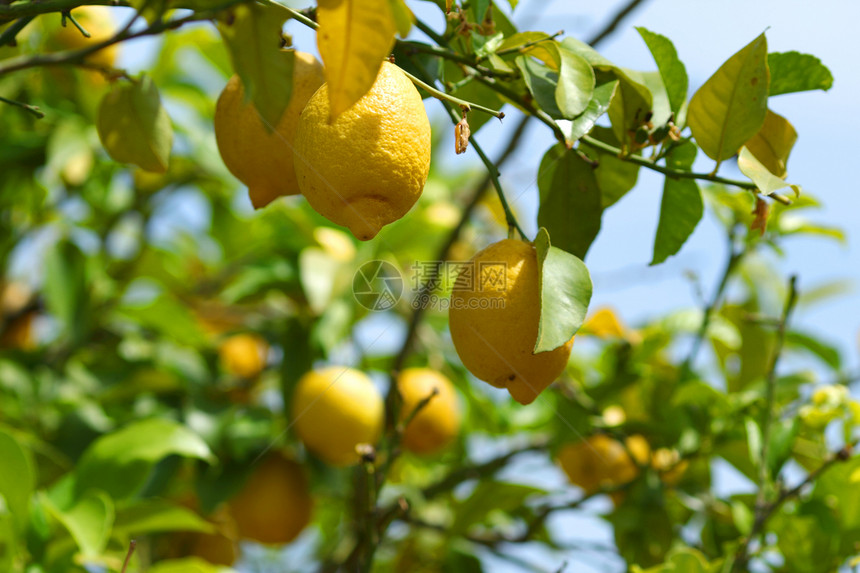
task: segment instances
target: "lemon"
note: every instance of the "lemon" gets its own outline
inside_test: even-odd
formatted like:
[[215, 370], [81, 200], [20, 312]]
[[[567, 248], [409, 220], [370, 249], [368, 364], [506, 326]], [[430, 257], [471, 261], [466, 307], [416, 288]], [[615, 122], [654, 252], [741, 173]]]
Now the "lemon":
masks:
[[299, 194], [299, 189], [293, 162], [293, 141], [300, 113], [310, 97], [324, 81], [322, 64], [311, 54], [295, 51], [292, 94], [289, 102], [278, 124], [271, 131], [267, 129], [252, 103], [244, 101], [244, 89], [238, 76], [231, 77], [219, 98], [216, 107], [214, 123], [217, 146], [224, 162], [231, 173], [249, 188], [249, 196], [254, 207], [259, 209], [281, 196]]
[[356, 463], [360, 460], [355, 448], [359, 444], [374, 444], [380, 437], [384, 421], [384, 406], [382, 396], [369, 378], [361, 372], [350, 368], [335, 366], [309, 372], [300, 379], [295, 388], [292, 406], [292, 422], [298, 436], [309, 450], [329, 465], [344, 466]]
[[537, 339], [540, 310], [539, 270], [535, 249], [531, 244], [507, 238], [480, 251], [462, 268], [452, 291], [449, 314], [449, 322], [452, 340], [463, 365], [478, 378], [500, 388], [507, 388], [512, 397], [522, 404], [529, 404], [564, 371], [571, 351], [573, 337], [564, 345], [551, 351], [535, 354], [533, 350]]
[[326, 83], [314, 94], [301, 114], [295, 138], [295, 164], [300, 189], [313, 209], [336, 224], [347, 227], [359, 240], [368, 240], [374, 237], [383, 226], [399, 219], [415, 204], [422, 192], [429, 170], [431, 150], [431, 134], [429, 121], [420, 95], [410, 81], [396, 65], [385, 62], [370, 90], [351, 107], [330, 123], [328, 88]]
[[652, 467], [658, 472], [661, 479], [666, 485], [672, 486], [676, 486], [680, 481], [689, 466], [689, 462], [681, 458], [680, 453], [676, 450], [665, 448], [659, 448], [653, 452], [652, 461]]
[[241, 333], [229, 336], [220, 343], [218, 349], [221, 362], [224, 368], [230, 373], [243, 378], [254, 378], [265, 368], [268, 351], [268, 343], [257, 334]]
[[[650, 455], [650, 449], [645, 438], [639, 435], [630, 436], [626, 440], [626, 445], [606, 435], [599, 434], [582, 441], [563, 446], [558, 454], [558, 462], [572, 483], [582, 488], [586, 495], [591, 495], [602, 489], [622, 486], [634, 480], [640, 473], [639, 465], [647, 463]], [[623, 498], [623, 492], [617, 491], [610, 494], [617, 506]], [[635, 459], [631, 459], [631, 453]]]
[[[117, 30], [109, 8], [105, 6], [82, 6], [73, 10], [71, 14], [75, 19], [92, 37], [86, 38], [68, 18], [64, 27], [58, 25], [48, 40], [51, 47], [64, 50], [77, 50], [87, 48], [111, 38]], [[93, 65], [105, 68], [112, 68], [115, 64], [120, 44], [113, 44], [90, 55], [86, 58], [87, 62]]]
[[398, 388], [403, 400], [401, 408], [401, 421], [410, 416], [420, 402], [428, 397], [435, 389], [437, 393], [417, 414], [406, 427], [403, 434], [403, 445], [412, 452], [419, 454], [427, 454], [435, 452], [445, 447], [459, 434], [461, 414], [457, 396], [453, 386], [447, 378], [434, 370], [426, 368], [410, 368], [401, 372], [397, 380]]
[[229, 501], [229, 508], [240, 537], [266, 544], [285, 544], [293, 540], [311, 520], [312, 502], [306, 477], [300, 465], [278, 453], [272, 453], [264, 458], [250, 476], [238, 494]]

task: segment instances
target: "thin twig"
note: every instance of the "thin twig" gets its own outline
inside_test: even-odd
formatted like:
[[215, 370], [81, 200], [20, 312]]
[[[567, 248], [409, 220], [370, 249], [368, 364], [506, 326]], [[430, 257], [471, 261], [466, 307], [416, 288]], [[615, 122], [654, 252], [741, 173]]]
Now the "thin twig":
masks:
[[40, 110], [38, 106], [34, 106], [0, 96], [0, 102], [17, 107], [21, 108], [35, 116], [36, 118], [40, 119], [45, 117], [45, 114]]
[[703, 315], [701, 324], [691, 347], [690, 351], [681, 367], [681, 380], [686, 380], [691, 371], [707, 333], [713, 313], [719, 305], [730, 277], [747, 252], [745, 249], [736, 250], [734, 229], [730, 229], [728, 236], [728, 242], [729, 256], [714, 293], [710, 301], [703, 310]]
[[601, 42], [615, 31], [619, 25], [643, 0], [631, 0], [630, 2], [618, 11], [610, 22], [587, 43], [592, 46], [593, 46]]
[[[769, 516], [773, 513], [775, 504], [780, 504], [786, 500], [779, 501], [782, 496], [769, 505], [767, 499], [767, 491], [770, 478], [767, 460], [774, 411], [776, 376], [777, 367], [782, 353], [788, 322], [797, 301], [796, 276], [790, 276], [787, 295], [777, 332], [777, 337], [766, 379], [765, 411], [761, 429], [762, 441], [758, 472], [758, 489], [755, 502], [753, 525], [750, 534], [738, 550], [736, 560], [733, 566], [733, 570], [743, 571], [749, 559], [749, 543], [762, 531]], [[791, 490], [799, 494], [803, 484]]]

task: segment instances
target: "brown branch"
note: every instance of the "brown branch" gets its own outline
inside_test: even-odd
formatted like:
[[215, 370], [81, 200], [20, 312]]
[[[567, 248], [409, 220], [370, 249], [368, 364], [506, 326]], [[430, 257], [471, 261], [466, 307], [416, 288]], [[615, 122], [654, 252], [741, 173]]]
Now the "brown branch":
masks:
[[[167, 21], [158, 21], [146, 28], [137, 32], [131, 32], [129, 28], [139, 15], [137, 15], [115, 35], [105, 40], [79, 50], [64, 51], [47, 54], [21, 56], [4, 60], [0, 66], [0, 76], [12, 72], [40, 66], [76, 65], [82, 64], [87, 57], [112, 45], [131, 39], [160, 34], [166, 31], [176, 29], [188, 23], [211, 20], [221, 11], [230, 7], [249, 0], [229, 0], [229, 1], [207, 10], [193, 13], [181, 18]], [[30, 2], [25, 4], [30, 5], [35, 3]]]
[[610, 22], [588, 42], [589, 45], [594, 46], [600, 43], [615, 31], [622, 21], [630, 15], [644, 0], [631, 0], [630, 2], [618, 11]]

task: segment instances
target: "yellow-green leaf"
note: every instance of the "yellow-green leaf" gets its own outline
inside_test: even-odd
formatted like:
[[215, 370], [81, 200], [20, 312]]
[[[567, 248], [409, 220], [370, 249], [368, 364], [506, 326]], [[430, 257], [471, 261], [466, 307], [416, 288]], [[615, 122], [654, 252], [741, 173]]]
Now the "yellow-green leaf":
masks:
[[758, 133], [745, 143], [745, 147], [773, 174], [782, 179], [786, 176], [788, 157], [797, 139], [797, 133], [787, 119], [767, 109], [767, 113], [764, 123]]
[[145, 170], [160, 173], [166, 172], [173, 139], [173, 132], [169, 117], [162, 106], [157, 88], [150, 78], [145, 76], [136, 81], [117, 83], [101, 102], [96, 123], [99, 137], [108, 154], [117, 162], [134, 164]]
[[235, 9], [235, 17], [231, 25], [220, 25], [219, 29], [230, 54], [233, 67], [243, 84], [246, 100], [251, 101], [268, 128], [277, 125], [291, 97], [294, 59], [294, 51], [281, 49], [281, 34], [286, 17], [284, 11], [276, 7], [251, 4], [242, 4]]
[[769, 85], [769, 74], [767, 66], [767, 38], [762, 34], [726, 61], [705, 83], [694, 95], [689, 106], [687, 121], [698, 144], [705, 154], [718, 163], [736, 154], [742, 145], [760, 130], [765, 118]]
[[332, 120], [359, 100], [372, 86], [377, 76], [383, 60], [388, 56], [394, 44], [397, 29], [394, 16], [388, 0], [320, 0], [318, 4], [317, 17], [319, 24], [317, 43], [325, 68]]
[[390, 5], [397, 29], [398, 34], [401, 38], [405, 38], [410, 32], [415, 19], [415, 16], [406, 4], [404, 0], [389, 0]]
[[791, 184], [778, 177], [767, 169], [746, 147], [742, 147], [738, 159], [738, 166], [742, 173], [748, 177], [754, 182], [761, 193], [765, 195], [769, 195], [782, 188], [789, 187], [793, 190], [796, 195], [800, 195], [800, 186]]

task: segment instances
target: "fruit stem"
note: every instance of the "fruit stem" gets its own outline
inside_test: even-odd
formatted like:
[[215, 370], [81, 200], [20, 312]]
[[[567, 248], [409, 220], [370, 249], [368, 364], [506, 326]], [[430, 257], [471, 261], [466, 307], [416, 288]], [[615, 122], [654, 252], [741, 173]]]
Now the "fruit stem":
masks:
[[318, 23], [296, 10], [274, 1], [270, 0], [264, 0], [263, 3], [272, 6], [282, 9], [288, 12], [291, 18], [314, 30], [318, 29], [319, 25]]
[[[437, 89], [428, 84], [401, 68], [403, 72], [412, 82], [438, 99], [449, 101], [463, 108], [467, 111], [474, 110], [482, 111], [500, 119], [504, 118], [504, 113], [458, 98]], [[315, 30], [319, 28], [319, 24], [298, 11], [280, 4], [271, 0], [264, 0], [264, 3], [280, 8], [288, 12], [291, 17], [306, 26]]]
[[477, 110], [494, 116], [500, 119], [504, 118], [504, 113], [473, 103], [461, 99], [446, 93], [435, 88], [406, 71], [401, 68], [401, 70], [412, 82], [438, 99], [448, 101], [461, 107], [466, 111]]
[[62, 13], [62, 24], [65, 28], [66, 20], [69, 20], [79, 31], [85, 38], [91, 38], [91, 34], [76, 20], [70, 10]]

